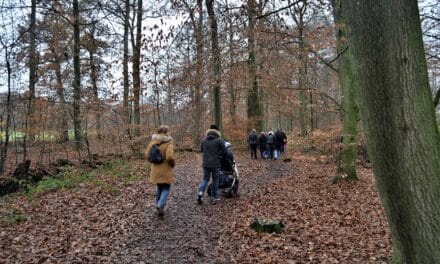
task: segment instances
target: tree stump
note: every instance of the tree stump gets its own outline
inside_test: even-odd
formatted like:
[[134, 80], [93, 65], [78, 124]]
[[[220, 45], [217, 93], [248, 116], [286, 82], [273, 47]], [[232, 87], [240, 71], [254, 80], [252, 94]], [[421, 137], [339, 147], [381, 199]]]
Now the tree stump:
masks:
[[270, 233], [281, 233], [283, 228], [285, 227], [281, 220], [274, 220], [268, 219], [256, 218], [252, 223], [250, 226], [251, 228], [259, 233], [263, 232]]

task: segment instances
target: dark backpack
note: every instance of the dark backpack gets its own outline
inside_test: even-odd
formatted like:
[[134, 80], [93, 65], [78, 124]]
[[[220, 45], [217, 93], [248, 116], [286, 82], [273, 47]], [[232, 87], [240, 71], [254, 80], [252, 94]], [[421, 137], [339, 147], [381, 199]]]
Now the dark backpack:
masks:
[[274, 144], [274, 136], [271, 134], [269, 134], [267, 139], [267, 143], [270, 144]]
[[149, 161], [150, 162], [155, 164], [159, 164], [163, 162], [164, 161], [164, 157], [160, 152], [158, 146], [161, 144], [153, 144], [150, 150]]

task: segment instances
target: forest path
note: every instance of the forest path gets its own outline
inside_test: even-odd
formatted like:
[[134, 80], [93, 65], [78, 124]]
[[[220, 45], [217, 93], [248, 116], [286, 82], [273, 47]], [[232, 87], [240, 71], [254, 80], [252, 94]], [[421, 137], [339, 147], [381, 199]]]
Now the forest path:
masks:
[[[197, 188], [202, 174], [201, 153], [179, 153], [175, 170], [177, 181], [172, 187], [164, 219], [159, 219], [153, 204], [156, 187], [148, 182], [145, 160], [132, 160], [115, 167], [111, 175], [104, 172], [91, 182], [80, 184], [76, 187], [47, 192], [31, 200], [22, 195], [0, 199], [0, 215], [18, 215], [27, 220], [8, 223], [0, 220], [0, 263], [196, 263], [388, 263], [391, 255], [391, 241], [386, 220], [371, 169], [359, 166], [360, 181], [353, 183], [345, 182], [329, 184], [336, 170], [334, 158], [316, 153], [290, 153], [293, 162], [266, 160], [251, 160], [249, 153], [234, 152], [240, 175], [239, 197], [231, 199], [224, 198], [216, 205], [211, 205], [206, 197], [203, 206], [196, 203]], [[285, 227], [281, 234], [257, 233], [248, 227], [255, 217], [283, 220]], [[128, 165], [131, 170], [121, 169]]]
[[222, 235], [222, 230], [233, 221], [235, 216], [233, 210], [239, 201], [244, 199], [246, 195], [267, 182], [283, 176], [289, 175], [291, 163], [269, 160], [251, 160], [248, 156], [236, 155], [236, 159], [240, 175], [239, 197], [231, 199], [223, 198], [217, 205], [212, 205], [205, 195], [203, 205], [196, 204], [196, 191], [202, 174], [201, 165], [201, 155], [197, 154], [186, 158], [184, 163], [178, 163], [175, 169], [177, 181], [172, 187], [164, 218], [160, 219], [156, 214], [152, 202], [154, 198], [154, 189], [149, 188], [150, 196], [147, 202], [145, 215], [138, 230], [134, 231], [132, 238], [120, 255], [122, 262], [127, 263], [139, 262], [150, 263], [230, 263], [231, 259], [226, 259], [219, 239]]

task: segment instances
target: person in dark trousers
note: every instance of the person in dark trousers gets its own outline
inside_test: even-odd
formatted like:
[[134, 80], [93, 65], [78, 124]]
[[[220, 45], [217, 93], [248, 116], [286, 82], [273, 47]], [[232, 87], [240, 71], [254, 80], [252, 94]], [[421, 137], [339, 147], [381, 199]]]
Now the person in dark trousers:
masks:
[[160, 163], [151, 163], [150, 180], [151, 184], [156, 184], [157, 190], [155, 200], [156, 210], [161, 218], [164, 214], [164, 210], [170, 191], [171, 184], [175, 182], [175, 176], [173, 170], [175, 165], [174, 148], [172, 141], [172, 139], [168, 134], [169, 130], [168, 126], [163, 125], [158, 128], [157, 133], [152, 135], [152, 139], [150, 143], [149, 143], [145, 152], [145, 155], [148, 161], [150, 157], [150, 151], [153, 144], [159, 145], [158, 146], [159, 151], [165, 159]]
[[267, 136], [264, 131], [262, 131], [258, 138], [258, 143], [260, 151], [261, 158], [263, 158], [263, 159], [268, 157], [267, 152]]
[[207, 187], [210, 179], [212, 176], [212, 189], [211, 196], [213, 204], [219, 201], [218, 189], [219, 179], [219, 174], [221, 165], [221, 161], [223, 157], [227, 152], [224, 142], [221, 138], [221, 134], [218, 130], [217, 125], [211, 125], [210, 129], [206, 130], [206, 137], [202, 141], [201, 146], [201, 150], [203, 154], [203, 176], [199, 186], [198, 193], [198, 199], [197, 197], [198, 204], [202, 204], [202, 198]]
[[283, 152], [284, 146], [284, 142], [285, 134], [280, 130], [282, 129], [277, 129], [277, 131], [275, 133], [275, 150], [277, 153], [277, 158], [280, 158], [281, 153]]
[[275, 137], [273, 131], [269, 131], [268, 133], [267, 140], [267, 145], [269, 152], [269, 156], [268, 158], [272, 159], [274, 158], [275, 150]]
[[252, 129], [252, 130], [248, 137], [248, 141], [250, 146], [251, 152], [251, 159], [257, 159], [257, 152], [258, 140], [258, 136], [255, 129]]

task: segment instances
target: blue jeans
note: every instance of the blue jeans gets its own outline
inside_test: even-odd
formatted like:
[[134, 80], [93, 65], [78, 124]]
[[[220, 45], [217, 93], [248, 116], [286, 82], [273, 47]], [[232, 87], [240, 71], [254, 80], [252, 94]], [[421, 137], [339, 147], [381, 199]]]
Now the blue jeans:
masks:
[[170, 184], [157, 184], [156, 201], [156, 205], [162, 208], [164, 208], [165, 205], [170, 192]]
[[199, 187], [198, 191], [204, 193], [208, 185], [210, 178], [211, 175], [212, 177], [212, 190], [211, 192], [212, 198], [217, 199], [218, 197], [219, 174], [219, 168], [211, 168], [203, 167], [203, 177]]

